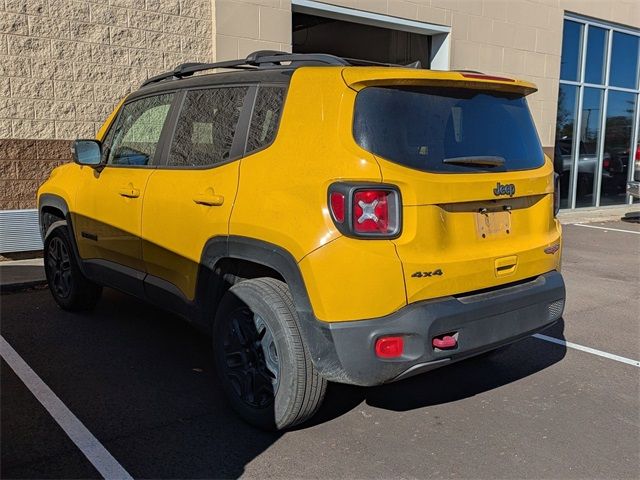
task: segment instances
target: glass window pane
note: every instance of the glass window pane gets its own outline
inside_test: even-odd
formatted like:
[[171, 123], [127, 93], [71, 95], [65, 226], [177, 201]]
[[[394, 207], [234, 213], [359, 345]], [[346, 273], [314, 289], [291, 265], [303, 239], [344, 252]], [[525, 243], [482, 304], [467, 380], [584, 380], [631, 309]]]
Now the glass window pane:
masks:
[[604, 70], [606, 50], [606, 41], [607, 31], [601, 28], [590, 26], [587, 32], [587, 47], [585, 65], [585, 83], [604, 84]]
[[[635, 182], [640, 182], [640, 124], [636, 131], [636, 137], [638, 141], [632, 151], [633, 166], [634, 170], [632, 177]], [[632, 197], [633, 203], [637, 204], [640, 203], [640, 199]]]
[[578, 156], [578, 165], [576, 191], [576, 207], [595, 206], [595, 192], [596, 184], [594, 180], [597, 171], [598, 157], [598, 148], [600, 136], [600, 131], [602, 108], [603, 90], [594, 88], [585, 88], [584, 91], [581, 119], [580, 148]]
[[578, 88], [576, 86], [561, 84], [559, 89], [558, 104], [555, 147], [554, 152], [554, 170], [560, 175], [561, 195], [560, 207], [564, 209], [571, 207], [571, 177], [573, 169], [573, 144], [576, 114]]
[[640, 37], [618, 32], [613, 32], [610, 74], [609, 84], [613, 86], [632, 88], [637, 88], [637, 81]]
[[563, 30], [563, 36], [560, 79], [575, 81], [579, 80], [580, 63], [581, 41], [583, 28], [582, 24], [576, 22], [565, 20]]
[[[524, 97], [518, 94], [459, 88], [439, 87], [366, 87], [357, 94], [353, 125], [353, 135], [359, 145], [366, 150], [386, 159], [414, 169], [431, 172], [477, 173], [490, 171], [512, 171], [539, 168], [544, 162], [544, 156], [535, 126]], [[501, 157], [504, 162], [498, 165], [465, 164], [456, 160], [462, 157], [475, 157], [479, 156]]]
[[211, 166], [228, 160], [243, 101], [247, 91], [248, 87], [231, 87], [188, 91], [183, 104], [172, 143], [168, 161], [168, 165], [186, 167], [200, 167]]
[[258, 89], [258, 93], [251, 121], [247, 143], [246, 152], [249, 153], [263, 148], [270, 144], [275, 138], [280, 118], [284, 97], [285, 89], [282, 87], [261, 87]]
[[632, 138], [633, 116], [635, 109], [635, 94], [611, 90], [608, 95], [606, 126], [604, 138], [604, 150], [601, 191], [601, 205], [620, 204], [626, 203], [626, 183], [630, 166], [633, 160], [631, 145]]
[[173, 93], [144, 98], [125, 104], [118, 116], [115, 124], [110, 130], [103, 143], [103, 153], [108, 164], [121, 165], [132, 165], [137, 166], [148, 165], [153, 159], [163, 126], [173, 99]]

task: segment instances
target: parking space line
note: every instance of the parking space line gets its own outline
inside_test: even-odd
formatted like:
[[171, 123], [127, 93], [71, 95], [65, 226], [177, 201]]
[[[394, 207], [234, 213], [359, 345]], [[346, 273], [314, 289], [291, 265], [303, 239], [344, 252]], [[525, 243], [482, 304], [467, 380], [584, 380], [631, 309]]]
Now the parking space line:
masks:
[[570, 342], [569, 342], [552, 337], [540, 334], [534, 334], [533, 337], [542, 340], [557, 344], [596, 355], [616, 361], [638, 367], [640, 367], [640, 361], [631, 359], [606, 352], [595, 349]]
[[0, 334], [0, 355], [56, 422], [91, 463], [105, 479], [119, 479], [128, 480], [133, 478], [65, 405], [59, 398], [29, 366]]
[[588, 228], [605, 230], [610, 231], [629, 233], [633, 234], [640, 235], [640, 231], [636, 231], [620, 229], [605, 227], [590, 225], [578, 223], [574, 223], [576, 224], [571, 224], [573, 225]]

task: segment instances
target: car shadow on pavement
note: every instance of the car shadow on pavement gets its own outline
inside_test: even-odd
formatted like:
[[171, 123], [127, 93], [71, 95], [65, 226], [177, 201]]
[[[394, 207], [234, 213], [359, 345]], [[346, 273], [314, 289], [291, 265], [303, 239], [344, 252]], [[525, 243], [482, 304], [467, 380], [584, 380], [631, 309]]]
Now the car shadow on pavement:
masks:
[[[330, 384], [325, 402], [318, 415], [306, 425], [324, 423], [345, 414], [363, 402], [370, 406], [393, 411], [407, 411], [456, 401], [483, 393], [517, 381], [545, 369], [561, 360], [566, 355], [566, 347], [529, 337], [489, 355], [472, 358], [401, 381], [380, 386], [367, 388], [336, 384]], [[561, 319], [541, 333], [564, 341], [564, 321]]]
[[[3, 296], [2, 334], [37, 373], [134, 478], [237, 478], [243, 474], [247, 465], [277, 441], [283, 434], [258, 430], [241, 421], [227, 404], [213, 369], [211, 340], [176, 317], [128, 296], [105, 288], [105, 294], [95, 311], [79, 315], [57, 309], [47, 290]], [[516, 381], [546, 368], [561, 360], [565, 354], [564, 347], [535, 339], [528, 338], [488, 358], [472, 359], [399, 382], [373, 388], [330, 384], [325, 404], [317, 415], [300, 430], [336, 419], [362, 403], [393, 411], [405, 411], [454, 401], [476, 395]], [[64, 456], [62, 451], [51, 450], [46, 458], [31, 455], [26, 448], [3, 450], [2, 477], [43, 478], [50, 466]], [[2, 431], [2, 438], [10, 442], [12, 437], [46, 441], [48, 437], [31, 425], [15, 424], [12, 429], [28, 429], [24, 432]], [[564, 326], [562, 320], [543, 333], [561, 339]], [[59, 470], [61, 478], [77, 477], [72, 465]]]
[[640, 223], [640, 211], [633, 211], [625, 214], [620, 220], [624, 222], [631, 223]]
[[[243, 474], [245, 466], [277, 441], [281, 434], [258, 430], [241, 421], [227, 404], [213, 369], [211, 339], [178, 318], [131, 297], [106, 289], [103, 298], [93, 312], [71, 314], [57, 308], [47, 290], [3, 295], [2, 335], [90, 431], [134, 478], [237, 478]], [[41, 427], [20, 421], [7, 424], [2, 433], [3, 440], [11, 443], [12, 439], [31, 438], [33, 442], [50, 442], [46, 453], [34, 453], [29, 441], [21, 449], [3, 448], [1, 476], [5, 478], [49, 478], [51, 466], [61, 462], [58, 478], [86, 478], [86, 469], [66, 457], [62, 447], [50, 444], [53, 432], [41, 431]]]

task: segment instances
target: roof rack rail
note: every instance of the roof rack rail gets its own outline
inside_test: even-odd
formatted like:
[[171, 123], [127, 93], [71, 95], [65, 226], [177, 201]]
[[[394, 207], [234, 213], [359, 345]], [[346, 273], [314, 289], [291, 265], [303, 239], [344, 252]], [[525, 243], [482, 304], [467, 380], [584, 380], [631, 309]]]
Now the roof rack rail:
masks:
[[270, 68], [281, 66], [283, 62], [292, 62], [289, 64], [294, 66], [305, 65], [326, 65], [347, 66], [351, 64], [347, 61], [339, 57], [327, 54], [309, 54], [293, 53], [269, 50], [261, 50], [249, 54], [246, 58], [212, 63], [184, 63], [178, 66], [173, 70], [150, 78], [143, 83], [142, 87], [165, 80], [174, 79], [178, 79], [190, 76], [198, 72], [214, 69], [251, 69]]

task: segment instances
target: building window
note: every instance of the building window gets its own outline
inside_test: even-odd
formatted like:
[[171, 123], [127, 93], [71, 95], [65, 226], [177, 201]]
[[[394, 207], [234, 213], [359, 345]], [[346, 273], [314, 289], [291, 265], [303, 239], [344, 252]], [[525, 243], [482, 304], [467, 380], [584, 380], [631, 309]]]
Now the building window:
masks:
[[561, 208], [593, 207], [629, 203], [630, 199], [625, 192], [626, 182], [633, 177], [635, 155], [638, 148], [640, 41], [640, 31], [620, 27], [580, 17], [566, 16], [564, 23], [556, 133], [555, 156], [554, 166], [561, 179]]

